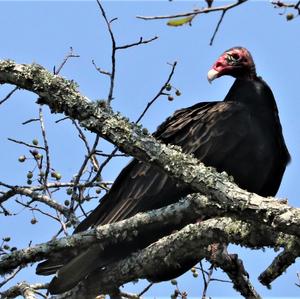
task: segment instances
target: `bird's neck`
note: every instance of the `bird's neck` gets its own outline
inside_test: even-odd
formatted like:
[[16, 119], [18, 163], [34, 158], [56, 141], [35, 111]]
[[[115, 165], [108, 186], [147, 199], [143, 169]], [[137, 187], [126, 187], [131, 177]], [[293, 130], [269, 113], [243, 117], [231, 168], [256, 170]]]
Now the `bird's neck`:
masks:
[[224, 100], [225, 101], [233, 101], [240, 102], [247, 105], [247, 106], [256, 108], [256, 109], [265, 107], [272, 108], [273, 111], [277, 109], [276, 103], [272, 92], [270, 88], [265, 81], [255, 75], [255, 77], [237, 78], [230, 89]]

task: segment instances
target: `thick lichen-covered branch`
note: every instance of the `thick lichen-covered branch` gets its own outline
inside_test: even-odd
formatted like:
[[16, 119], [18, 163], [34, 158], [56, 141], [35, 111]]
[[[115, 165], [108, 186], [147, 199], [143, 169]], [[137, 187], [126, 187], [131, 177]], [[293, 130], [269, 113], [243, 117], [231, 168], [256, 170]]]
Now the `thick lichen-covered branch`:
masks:
[[54, 239], [46, 243], [15, 251], [9, 254], [2, 256], [0, 260], [0, 274], [4, 274], [12, 270], [20, 265], [24, 265], [44, 259], [55, 255], [60, 252], [64, 254], [65, 250], [69, 250], [69, 254], [75, 250], [77, 251], [86, 249], [96, 242], [101, 242], [101, 248], [99, 248], [99, 252], [110, 245], [125, 242], [130, 242], [131, 239], [136, 238], [148, 231], [155, 232], [159, 232], [164, 227], [168, 226], [172, 230], [182, 227], [187, 224], [196, 220], [204, 215], [207, 217], [210, 216], [222, 215], [222, 211], [218, 211], [217, 207], [214, 208], [204, 196], [198, 195], [197, 197], [181, 201], [175, 204], [156, 210], [138, 214], [129, 219], [124, 220], [119, 222], [97, 227], [98, 228], [92, 230], [71, 236], [58, 239]]
[[[204, 217], [204, 218], [228, 215], [247, 221], [251, 221], [263, 226], [268, 223], [270, 217], [274, 217], [274, 212], [266, 213], [265, 207], [262, 201], [261, 206], [256, 207], [252, 201], [246, 202], [239, 201], [232, 205], [225, 202], [216, 203], [210, 198], [198, 194], [194, 194], [176, 203], [160, 209], [138, 214], [128, 219], [116, 223], [100, 226], [95, 229], [68, 237], [52, 240], [49, 242], [16, 251], [4, 256], [0, 260], [0, 274], [6, 273], [21, 265], [25, 265], [34, 262], [59, 254], [64, 255], [66, 250], [69, 250], [69, 256], [73, 251], [74, 255], [96, 243], [101, 243], [100, 251], [114, 244], [129, 242], [134, 238], [136, 238], [151, 231], [151, 234], [156, 234], [159, 239], [159, 232], [164, 228], [168, 228], [170, 232]], [[295, 249], [293, 254], [299, 254], [296, 250], [298, 245], [297, 238], [285, 237], [285, 247]], [[280, 243], [275, 245], [280, 247], [284, 243]], [[240, 208], [242, 206], [244, 210]], [[260, 246], [258, 242], [257, 246]]]

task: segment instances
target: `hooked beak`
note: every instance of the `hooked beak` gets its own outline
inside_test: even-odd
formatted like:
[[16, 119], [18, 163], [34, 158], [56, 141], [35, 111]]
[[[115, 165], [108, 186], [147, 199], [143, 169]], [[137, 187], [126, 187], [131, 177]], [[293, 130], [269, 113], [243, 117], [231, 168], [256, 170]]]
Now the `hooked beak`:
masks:
[[207, 77], [207, 78], [210, 84], [215, 78], [216, 80], [217, 76], [218, 78], [219, 72], [214, 69], [212, 69], [208, 72]]

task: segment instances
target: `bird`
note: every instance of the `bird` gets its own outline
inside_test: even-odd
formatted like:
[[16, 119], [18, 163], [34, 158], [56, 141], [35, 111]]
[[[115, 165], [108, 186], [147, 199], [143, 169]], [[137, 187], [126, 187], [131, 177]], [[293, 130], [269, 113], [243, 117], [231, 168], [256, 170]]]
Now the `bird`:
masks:
[[[152, 135], [162, 143], [180, 146], [184, 153], [192, 154], [201, 162], [208, 166], [214, 167], [219, 172], [225, 171], [234, 178], [235, 183], [240, 187], [263, 196], [274, 196], [277, 192], [290, 157], [283, 135], [277, 107], [272, 91], [265, 81], [257, 75], [255, 65], [251, 54], [245, 47], [233, 47], [222, 53], [209, 71], [207, 77], [210, 82], [225, 75], [232, 76], [235, 80], [223, 101], [200, 102], [190, 107], [178, 110], [161, 124]], [[111, 188], [101, 200], [98, 206], [79, 224], [74, 233], [84, 231], [92, 227], [116, 222], [130, 217], [138, 213], [160, 208], [178, 201], [185, 196], [195, 191], [187, 185], [183, 184], [168, 176], [164, 171], [134, 158], [120, 173]], [[161, 235], [153, 234], [148, 234], [135, 243], [130, 243], [127, 248], [112, 248], [98, 256], [97, 247], [93, 246], [75, 257], [71, 256], [65, 261], [47, 260], [39, 264], [36, 270], [37, 274], [47, 275], [56, 273], [49, 286], [50, 293], [55, 294], [61, 293], [70, 289], [94, 271], [103, 267], [109, 267], [109, 263], [123, 258], [130, 253], [146, 246], [170, 231], [161, 231]], [[167, 273], [161, 275], [160, 280], [172, 279], [172, 275], [178, 276], [193, 266], [198, 261], [192, 261], [185, 265], [181, 265], [176, 273]]]

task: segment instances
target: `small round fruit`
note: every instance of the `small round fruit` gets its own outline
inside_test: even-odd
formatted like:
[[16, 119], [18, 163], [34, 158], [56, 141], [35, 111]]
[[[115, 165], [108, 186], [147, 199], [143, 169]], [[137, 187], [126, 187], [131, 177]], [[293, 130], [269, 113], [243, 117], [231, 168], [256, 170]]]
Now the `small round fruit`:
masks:
[[4, 242], [8, 242], [12, 239], [9, 237], [4, 237], [3, 240]]
[[32, 184], [32, 180], [30, 179], [28, 179], [27, 182], [28, 185], [31, 185]]
[[65, 200], [64, 202], [65, 206], [69, 206], [70, 205], [70, 201], [69, 200]]
[[37, 146], [38, 144], [38, 140], [37, 139], [33, 139], [32, 142], [33, 145]]
[[176, 279], [172, 279], [171, 282], [172, 285], [177, 285], [177, 280]]
[[172, 87], [171, 84], [167, 84], [165, 88], [167, 91], [170, 91]]
[[294, 14], [292, 13], [288, 13], [286, 16], [287, 21], [289, 21], [293, 19], [294, 18]]
[[170, 95], [168, 97], [168, 101], [173, 101], [174, 99], [174, 97]]
[[55, 175], [56, 180], [60, 180], [62, 177], [62, 175], [60, 173], [56, 172]]
[[36, 218], [32, 218], [31, 220], [31, 224], [33, 224], [33, 225], [37, 223], [38, 222]]
[[33, 172], [29, 171], [27, 174], [27, 178], [30, 179], [33, 177]]
[[180, 96], [181, 94], [182, 93], [178, 90], [176, 90], [175, 94], [177, 95], [175, 96]]
[[68, 188], [66, 192], [67, 192], [68, 195], [72, 195], [73, 191], [72, 188]]
[[19, 162], [23, 163], [26, 159], [27, 158], [23, 155], [21, 155], [18, 159]]

